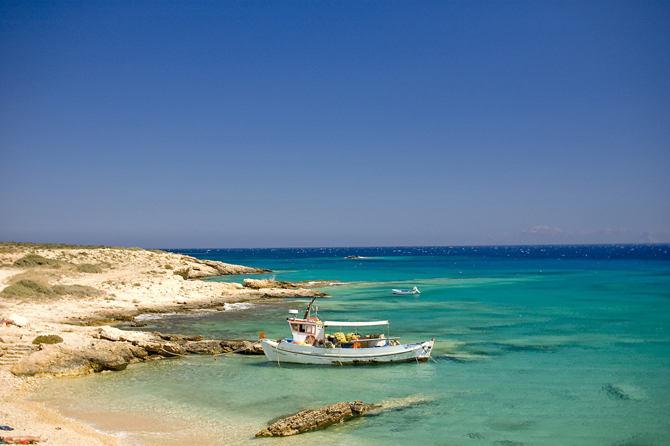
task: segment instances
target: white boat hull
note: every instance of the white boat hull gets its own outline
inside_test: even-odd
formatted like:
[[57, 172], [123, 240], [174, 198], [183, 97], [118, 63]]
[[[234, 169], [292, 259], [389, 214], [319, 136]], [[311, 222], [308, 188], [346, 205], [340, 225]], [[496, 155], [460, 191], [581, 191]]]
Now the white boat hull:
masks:
[[316, 347], [308, 345], [294, 344], [283, 340], [279, 342], [262, 338], [261, 342], [264, 353], [269, 361], [278, 362], [309, 364], [338, 365], [343, 364], [368, 364], [401, 362], [426, 361], [430, 356], [434, 340], [419, 343], [369, 348], [332, 348]]

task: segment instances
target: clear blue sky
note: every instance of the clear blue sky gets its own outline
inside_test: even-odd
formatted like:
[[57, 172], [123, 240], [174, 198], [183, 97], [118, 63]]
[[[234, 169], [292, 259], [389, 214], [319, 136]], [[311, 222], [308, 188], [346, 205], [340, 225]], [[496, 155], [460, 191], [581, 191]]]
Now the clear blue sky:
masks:
[[573, 243], [670, 242], [670, 3], [665, 1], [512, 1], [500, 2], [452, 1], [50, 2], [2, 1], [0, 11], [0, 240], [158, 247], [277, 247]]

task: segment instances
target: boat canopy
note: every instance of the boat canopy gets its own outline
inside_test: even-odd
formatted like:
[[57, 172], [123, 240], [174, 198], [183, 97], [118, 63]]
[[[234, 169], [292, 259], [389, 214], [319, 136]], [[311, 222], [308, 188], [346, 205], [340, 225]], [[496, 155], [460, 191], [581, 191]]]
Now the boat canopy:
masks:
[[333, 321], [327, 321], [323, 322], [324, 327], [325, 326], [359, 327], [366, 326], [375, 326], [388, 325], [388, 321], [361, 322], [355, 322]]

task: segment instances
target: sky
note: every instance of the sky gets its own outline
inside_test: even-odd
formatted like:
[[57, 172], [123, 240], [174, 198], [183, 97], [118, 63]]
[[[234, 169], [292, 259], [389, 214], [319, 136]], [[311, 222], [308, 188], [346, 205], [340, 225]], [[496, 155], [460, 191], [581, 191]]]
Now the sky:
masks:
[[663, 1], [180, 1], [50, 2], [4, 1], [0, 3], [0, 241], [67, 243], [156, 248], [210, 248], [474, 245], [670, 242], [670, 3]]

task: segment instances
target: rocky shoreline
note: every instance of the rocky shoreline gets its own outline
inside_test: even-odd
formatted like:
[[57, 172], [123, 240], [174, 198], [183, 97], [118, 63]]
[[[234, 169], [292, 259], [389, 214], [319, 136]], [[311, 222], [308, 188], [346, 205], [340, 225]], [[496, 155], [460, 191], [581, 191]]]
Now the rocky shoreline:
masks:
[[246, 279], [245, 284], [198, 280], [210, 277], [243, 274], [265, 274], [267, 270], [198, 259], [180, 254], [135, 248], [93, 247], [0, 243], [0, 321], [0, 361], [2, 418], [25, 427], [25, 434], [49, 436], [51, 444], [116, 444], [115, 439], [83, 428], [71, 429], [67, 432], [44, 425], [43, 419], [56, 419], [58, 424], [67, 424], [62, 418], [36, 403], [23, 401], [32, 379], [44, 377], [79, 376], [97, 372], [122, 370], [130, 364], [191, 354], [219, 355], [227, 353], [262, 354], [259, 343], [247, 340], [207, 340], [202, 337], [120, 330], [112, 326], [123, 323], [141, 326], [134, 318], [145, 313], [184, 313], [204, 309], [225, 311], [228, 304], [294, 297], [329, 296], [317, 290], [286, 282]]

